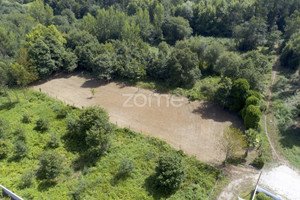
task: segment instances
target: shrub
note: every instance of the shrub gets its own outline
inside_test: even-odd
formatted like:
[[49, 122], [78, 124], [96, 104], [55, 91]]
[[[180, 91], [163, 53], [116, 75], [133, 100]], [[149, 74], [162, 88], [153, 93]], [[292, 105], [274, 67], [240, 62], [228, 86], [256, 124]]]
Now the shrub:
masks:
[[109, 148], [110, 140], [111, 136], [114, 132], [114, 127], [109, 121], [109, 117], [106, 111], [99, 107], [91, 107], [83, 109], [78, 117], [76, 116], [68, 116], [68, 129], [70, 133], [75, 137], [72, 137], [76, 140], [79, 150], [83, 150], [86, 151], [87, 149], [92, 150], [101, 154]]
[[156, 154], [153, 152], [146, 152], [145, 155], [145, 157], [147, 161], [151, 160], [151, 159], [156, 157]]
[[246, 107], [250, 106], [248, 105], [253, 105], [258, 106], [260, 102], [260, 101], [257, 97], [253, 96], [251, 96], [247, 98], [246, 101]]
[[159, 157], [158, 166], [156, 169], [156, 182], [157, 186], [161, 187], [164, 191], [173, 191], [179, 188], [180, 184], [185, 180], [185, 170], [182, 164], [182, 157], [176, 154], [166, 153], [167, 154], [163, 154]]
[[246, 109], [244, 117], [244, 122], [245, 126], [248, 130], [250, 128], [257, 129], [259, 127], [259, 123], [261, 116], [262, 113], [261, 112], [259, 106], [249, 105]]
[[57, 118], [61, 119], [66, 117], [68, 115], [69, 109], [67, 106], [62, 105], [58, 105], [54, 107], [54, 112], [56, 113], [57, 117]]
[[132, 171], [134, 170], [135, 166], [134, 162], [131, 160], [125, 159], [124, 158], [120, 164], [118, 171], [118, 176], [123, 177], [129, 176]]
[[36, 174], [38, 179], [42, 180], [45, 179], [53, 179], [55, 178], [61, 173], [62, 169], [62, 158], [57, 152], [53, 151], [49, 151], [47, 152], [43, 152], [39, 157], [39, 167]]
[[256, 157], [253, 161], [251, 165], [259, 169], [263, 168], [263, 167], [265, 163], [265, 161], [263, 157], [259, 156], [260, 157]]
[[17, 138], [19, 140], [25, 141], [26, 139], [25, 130], [21, 127], [19, 127], [14, 133], [14, 134]]
[[54, 133], [52, 133], [49, 138], [47, 145], [51, 148], [57, 148], [59, 145], [60, 140], [59, 140], [58, 136]]
[[81, 179], [83, 180], [80, 180], [78, 184], [73, 191], [68, 194], [72, 197], [73, 200], [81, 200], [82, 198], [82, 194], [86, 189], [86, 188], [90, 187], [87, 185], [89, 184], [87, 180], [85, 179]]
[[8, 125], [7, 127], [8, 124], [4, 119], [0, 118], [0, 138], [4, 138], [6, 134], [7, 129], [8, 131]]
[[26, 156], [29, 151], [29, 149], [26, 143], [22, 140], [16, 140], [14, 143], [14, 154], [15, 158], [20, 158], [18, 159], [22, 158], [26, 157]]
[[27, 124], [30, 123], [31, 123], [31, 115], [29, 114], [25, 114], [27, 113], [23, 114], [22, 122]]
[[0, 142], [0, 159], [2, 159], [6, 158], [7, 154], [8, 154], [9, 150], [8, 146], [7, 141], [1, 139]]
[[37, 120], [36, 124], [36, 128], [41, 131], [47, 131], [49, 128], [49, 123], [48, 119], [42, 118], [41, 118]]
[[232, 104], [230, 108], [231, 110], [235, 111], [239, 111], [244, 107], [246, 99], [247, 99], [250, 86], [247, 80], [239, 78], [233, 83], [231, 92]]
[[24, 173], [21, 177], [19, 182], [22, 184], [20, 184], [20, 188], [23, 188], [21, 189], [29, 187], [33, 184], [33, 179], [32, 181], [34, 174], [32, 171], [28, 171]]
[[273, 200], [273, 198], [272, 198], [267, 195], [263, 193], [260, 193], [256, 195], [255, 199], [258, 200]]

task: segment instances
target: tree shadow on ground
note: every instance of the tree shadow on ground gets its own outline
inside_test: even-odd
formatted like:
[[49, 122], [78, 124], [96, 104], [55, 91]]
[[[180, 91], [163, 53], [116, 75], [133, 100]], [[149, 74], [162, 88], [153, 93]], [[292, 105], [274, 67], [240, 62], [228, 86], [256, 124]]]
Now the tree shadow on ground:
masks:
[[98, 154], [95, 152], [91, 152], [87, 151], [79, 154], [79, 157], [74, 160], [72, 165], [74, 170], [77, 171], [83, 171], [85, 169], [96, 165], [97, 162], [101, 159], [102, 155], [103, 154]]
[[126, 179], [130, 177], [130, 174], [126, 175], [120, 174], [122, 173], [117, 173], [117, 174], [113, 176], [113, 177], [110, 181], [110, 182], [112, 186], [116, 186], [119, 182], [125, 181]]
[[49, 188], [53, 187], [58, 183], [54, 180], [42, 180], [38, 185], [38, 190], [41, 192], [49, 190]]
[[206, 102], [204, 103], [203, 103], [197, 108], [192, 111], [194, 112], [192, 113], [201, 115], [201, 118], [204, 119], [211, 119], [217, 122], [226, 122], [230, 121], [233, 125], [235, 128], [239, 128], [243, 127], [243, 123], [241, 118], [235, 113], [228, 110], [223, 109], [222, 107], [216, 104]]
[[287, 128], [288, 129], [282, 130], [280, 132], [281, 136], [282, 136], [279, 141], [280, 141], [280, 143], [284, 148], [288, 148], [290, 149], [296, 146], [300, 147], [300, 127], [295, 125], [293, 125]]
[[77, 139], [71, 138], [69, 134], [67, 134], [62, 137], [62, 138], [64, 146], [66, 150], [74, 153], [78, 153], [80, 155], [75, 159], [73, 161], [73, 169], [76, 171], [82, 171], [86, 168], [92, 166], [93, 166], [100, 160], [104, 153], [104, 152], [93, 150], [95, 151], [88, 150], [84, 142], [80, 141]]
[[8, 110], [13, 109], [18, 102], [14, 102], [10, 103], [11, 102], [4, 102], [6, 103], [2, 103], [0, 106], [0, 110], [4, 110], [4, 109]]
[[81, 88], [97, 88], [101, 86], [107, 85], [108, 83], [107, 81], [103, 80], [90, 79], [86, 81], [81, 85]]
[[167, 193], [155, 183], [156, 178], [156, 174], [154, 174], [145, 179], [145, 182], [143, 186], [146, 188], [147, 193], [153, 197], [153, 199], [158, 200], [164, 198], [162, 199], [166, 199], [176, 192], [177, 191]]

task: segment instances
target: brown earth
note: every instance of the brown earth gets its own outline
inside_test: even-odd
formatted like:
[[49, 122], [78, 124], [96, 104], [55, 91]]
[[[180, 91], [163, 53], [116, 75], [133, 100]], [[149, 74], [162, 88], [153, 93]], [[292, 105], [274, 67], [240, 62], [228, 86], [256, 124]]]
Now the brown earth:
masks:
[[[188, 154], [196, 156], [199, 160], [213, 164], [219, 164], [223, 161], [225, 156], [218, 144], [224, 129], [231, 125], [238, 127], [242, 127], [242, 121], [237, 115], [226, 111], [220, 107], [211, 103], [189, 102], [188, 99], [165, 94], [158, 94], [152, 91], [126, 85], [114, 82], [106, 84], [100, 81], [94, 80], [87, 75], [77, 74], [70, 76], [58, 75], [47, 81], [39, 83], [30, 88], [37, 90], [41, 89], [41, 91], [70, 105], [73, 105], [81, 108], [94, 105], [99, 105], [108, 111], [111, 122], [116, 124], [121, 127], [128, 127], [133, 130], [148, 135], [163, 139], [176, 149], [181, 149]], [[95, 89], [95, 96], [91, 95], [91, 88]], [[173, 103], [169, 103], [173, 98], [178, 101]], [[126, 104], [129, 97], [133, 97]], [[183, 106], [175, 106], [181, 103]]]

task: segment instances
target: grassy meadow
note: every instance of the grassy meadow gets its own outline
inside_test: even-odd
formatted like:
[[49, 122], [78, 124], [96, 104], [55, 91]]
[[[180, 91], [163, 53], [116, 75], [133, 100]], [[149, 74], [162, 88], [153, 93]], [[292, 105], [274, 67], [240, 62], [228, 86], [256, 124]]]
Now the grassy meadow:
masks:
[[[88, 164], [84, 161], [80, 161], [80, 154], [70, 151], [64, 139], [67, 132], [67, 117], [59, 118], [54, 110], [58, 107], [67, 107], [60, 102], [48, 97], [40, 92], [26, 91], [27, 100], [25, 99], [22, 90], [10, 90], [9, 93], [13, 103], [9, 103], [4, 94], [0, 94], [0, 109], [1, 129], [4, 134], [1, 139], [6, 145], [8, 152], [7, 156], [0, 160], [0, 183], [20, 196], [25, 199], [51, 199], [55, 200], [78, 199], [199, 199], [206, 199], [213, 187], [219, 174], [219, 170], [206, 164], [202, 163], [195, 158], [187, 156], [181, 151], [177, 151], [164, 142], [155, 138], [145, 136], [127, 129], [116, 128], [109, 151], [92, 164]], [[184, 182], [176, 192], [167, 195], [162, 193], [154, 185], [153, 179], [158, 158], [160, 154], [167, 152], [183, 155], [182, 162], [186, 172], [186, 177]], [[51, 182], [36, 179], [36, 172], [38, 168], [38, 158], [41, 153], [49, 150], [54, 151], [63, 158], [62, 162], [63, 170], [55, 180]], [[124, 159], [133, 161], [135, 167], [128, 177], [120, 178], [117, 176], [120, 164]], [[25, 141], [27, 152], [25, 156], [21, 158], [16, 156], [15, 142], [19, 139], [23, 132], [23, 141]], [[36, 129], [36, 121], [41, 118], [49, 120], [49, 130], [43, 132]], [[69, 113], [78, 113], [80, 109], [69, 107]], [[49, 145], [54, 139], [57, 143], [57, 147], [54, 148]], [[24, 123], [24, 116], [29, 119], [29, 123]]]

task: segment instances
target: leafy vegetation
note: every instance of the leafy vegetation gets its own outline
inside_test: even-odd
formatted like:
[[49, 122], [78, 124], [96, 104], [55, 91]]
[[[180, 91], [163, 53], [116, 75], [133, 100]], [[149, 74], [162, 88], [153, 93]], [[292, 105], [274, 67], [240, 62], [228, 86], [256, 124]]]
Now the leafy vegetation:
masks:
[[[300, 166], [298, 156], [300, 151], [299, 136], [295, 133], [299, 132], [299, 65], [300, 19], [299, 14], [300, 0], [285, 1], [281, 0], [245, 0], [235, 1], [177, 0], [103, 1], [23, 0], [0, 0], [0, 68], [1, 110], [4, 119], [0, 119], [0, 158], [14, 162], [24, 162], [25, 168], [33, 167], [31, 160], [38, 160], [37, 151], [58, 151], [63, 160], [61, 164], [70, 167], [71, 162], [83, 171], [86, 164], [94, 166], [111, 153], [117, 143], [116, 137], [123, 138], [125, 130], [120, 130], [109, 123], [107, 113], [99, 108], [87, 108], [79, 110], [52, 102], [41, 94], [28, 92], [26, 88], [32, 82], [46, 79], [59, 72], [87, 71], [95, 77], [106, 81], [117, 80], [159, 91], [185, 96], [192, 100], [205, 100], [212, 101], [240, 115], [244, 121], [246, 129], [245, 134], [239, 134], [246, 142], [246, 153], [258, 147], [258, 156], [253, 163], [261, 166], [268, 154], [268, 141], [263, 132], [261, 115], [267, 108], [264, 96], [275, 53], [279, 54], [283, 71], [288, 70], [276, 83], [273, 93], [272, 112], [277, 119], [281, 145], [284, 153], [293, 164]], [[91, 179], [79, 177], [76, 183], [68, 183], [68, 177], [72, 176], [72, 170], [59, 170], [59, 166], [51, 179], [58, 179], [50, 183], [39, 184], [40, 195], [46, 195], [42, 191], [46, 186], [64, 181], [73, 192], [63, 197], [77, 199], [100, 195], [85, 192], [86, 188], [103, 184], [101, 177]], [[119, 174], [126, 174], [127, 180], [134, 179], [141, 163], [131, 162], [132, 158], [126, 158], [120, 165]], [[185, 191], [174, 197], [194, 199], [194, 193], [203, 199], [206, 193], [196, 193], [201, 190], [198, 185], [184, 187], [184, 181], [178, 191]], [[5, 112], [19, 116], [19, 113], [12, 113], [16, 107], [22, 108], [22, 115], [9, 127], [8, 122], [12, 123], [11, 116], [5, 116]], [[29, 180], [22, 187], [28, 189], [28, 199], [32, 198], [30, 190], [39, 180], [29, 181], [31, 174], [23, 178]], [[161, 194], [151, 187], [149, 194], [141, 192], [140, 199]], [[49, 103], [48, 114], [34, 109], [42, 109], [34, 104], [40, 103], [45, 104]], [[20, 99], [21, 93], [8, 88], [16, 86], [22, 89], [24, 99]], [[149, 162], [152, 154], [158, 160], [158, 150], [154, 153], [148, 152]], [[122, 193], [124, 198], [132, 194], [130, 190]], [[116, 178], [113, 182], [120, 184], [121, 179]], [[109, 160], [113, 162], [119, 161], [119, 157]], [[84, 172], [93, 176], [96, 176], [94, 172]], [[96, 92], [92, 89], [91, 94], [93, 98]], [[108, 188], [104, 193], [112, 193]], [[53, 163], [46, 163], [45, 168]], [[12, 138], [13, 131], [16, 137]], [[232, 136], [236, 135], [234, 130]]]
[[[116, 128], [115, 132], [110, 137], [110, 148], [102, 154], [101, 158], [92, 163], [86, 162], [84, 152], [73, 151], [75, 146], [80, 151], [80, 145], [73, 146], [69, 139], [70, 129], [68, 128], [72, 123], [71, 119], [80, 120], [75, 130], [81, 129], [86, 131], [81, 136], [87, 138], [93, 126], [106, 126], [107, 118], [106, 112], [99, 108], [86, 108], [82, 110], [69, 107], [46, 96], [39, 92], [27, 91], [27, 101], [22, 95], [22, 90], [14, 90], [21, 96], [20, 101], [10, 105], [4, 94], [0, 96], [0, 115], [1, 123], [0, 127], [4, 132], [5, 140], [1, 140], [1, 147], [7, 144], [6, 148], [1, 148], [1, 152], [5, 151], [6, 156], [1, 157], [0, 168], [0, 182], [25, 199], [41, 199], [49, 197], [56, 199], [80, 199], [95, 198], [99, 199], [112, 198], [137, 198], [147, 199], [168, 198], [172, 199], [193, 198], [206, 198], [214, 185], [219, 173], [218, 169], [202, 163], [193, 157], [189, 157], [178, 152], [162, 141], [151, 137], [143, 136], [128, 129]], [[171, 168], [160, 168], [168, 170], [175, 167], [181, 184], [173, 193], [166, 193], [153, 186], [157, 172], [156, 168], [160, 166], [160, 158], [164, 158], [165, 153], [176, 160], [165, 159], [164, 163]], [[22, 144], [27, 146], [27, 153], [22, 158], [15, 159], [16, 152], [25, 152], [15, 150], [14, 144], [15, 135], [20, 135], [23, 129], [26, 140]], [[35, 121], [41, 118], [47, 118], [51, 126], [44, 132], [37, 131]], [[68, 110], [68, 116], [64, 118], [57, 118], [56, 108], [58, 107]], [[30, 113], [32, 121], [28, 123], [22, 123], [23, 113]], [[91, 148], [98, 147], [101, 143], [91, 143], [84, 139], [83, 143]], [[185, 169], [185, 179], [181, 179], [181, 167]], [[12, 101], [15, 102], [16, 98], [12, 95]]]
[[271, 106], [273, 118], [273, 120], [277, 123], [273, 124], [274, 128], [275, 135], [278, 140], [278, 148], [282, 153], [291, 163], [299, 168], [300, 166], [298, 155], [300, 151], [299, 134], [299, 124], [300, 124], [297, 105], [298, 105], [300, 96], [299, 89], [299, 75], [297, 71], [291, 69], [287, 69], [282, 67], [279, 72], [279, 74], [274, 86], [272, 100], [273, 98], [272, 108]]

